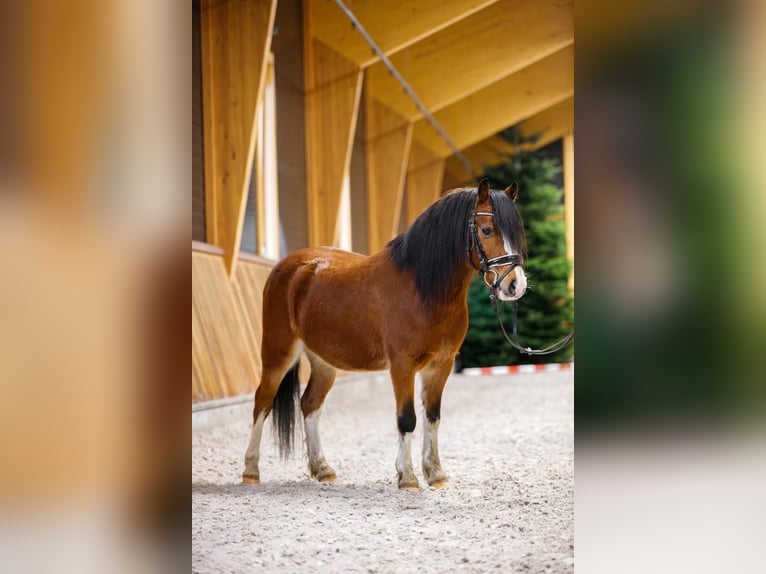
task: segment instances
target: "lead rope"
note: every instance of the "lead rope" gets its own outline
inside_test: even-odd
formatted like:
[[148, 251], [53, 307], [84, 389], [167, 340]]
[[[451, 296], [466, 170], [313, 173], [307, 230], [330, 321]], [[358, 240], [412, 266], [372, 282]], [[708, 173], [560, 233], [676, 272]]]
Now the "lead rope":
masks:
[[513, 301], [512, 324], [512, 329], [513, 339], [508, 335], [498, 309], [496, 299], [495, 290], [491, 287], [489, 296], [491, 305], [503, 334], [508, 342], [519, 351], [528, 355], [544, 355], [551, 354], [564, 348], [574, 337], [574, 328], [570, 333], [560, 340], [553, 344], [543, 349], [532, 349], [529, 347], [524, 347], [518, 342], [517, 325], [517, 301]]
[[[476, 215], [495, 216], [490, 212], [473, 212], [469, 224], [467, 233], [468, 237], [466, 253], [470, 263], [471, 259], [471, 252], [475, 247], [481, 267], [479, 271], [489, 291], [490, 302], [502, 332], [507, 341], [520, 352], [529, 355], [545, 355], [554, 353], [565, 347], [574, 338], [574, 329], [562, 339], [543, 349], [533, 349], [521, 346], [518, 340], [517, 325], [517, 301], [513, 300], [512, 325], [513, 339], [508, 335], [498, 309], [497, 304], [496, 290], [504, 277], [513, 270], [517, 263], [499, 277], [495, 271], [496, 280], [492, 283], [487, 282], [486, 277], [492, 266], [486, 256], [479, 239], [475, 219]], [[503, 266], [497, 261], [506, 259], [506, 256], [490, 260], [497, 263], [493, 266]]]

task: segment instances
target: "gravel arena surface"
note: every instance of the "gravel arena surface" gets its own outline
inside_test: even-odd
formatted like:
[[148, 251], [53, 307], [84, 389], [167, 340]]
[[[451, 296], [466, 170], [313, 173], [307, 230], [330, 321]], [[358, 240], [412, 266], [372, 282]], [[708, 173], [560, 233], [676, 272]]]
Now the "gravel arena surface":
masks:
[[[380, 573], [397, 572], [572, 572], [574, 568], [574, 530], [573, 371], [473, 377], [452, 374], [443, 395], [439, 445], [442, 464], [452, 485], [442, 491], [427, 488], [420, 493], [398, 491], [394, 463], [398, 449], [394, 396], [387, 372], [338, 380], [323, 406], [320, 429], [325, 455], [341, 481], [337, 484], [319, 483], [309, 478], [305, 456], [302, 452], [283, 462], [273, 446], [269, 420], [264, 428], [260, 465], [261, 485], [240, 484], [251, 423], [249, 413], [218, 427], [193, 433], [192, 508], [192, 567], [194, 572], [283, 572]], [[420, 468], [423, 415], [420, 411], [413, 441], [413, 465], [422, 486], [426, 486]]]

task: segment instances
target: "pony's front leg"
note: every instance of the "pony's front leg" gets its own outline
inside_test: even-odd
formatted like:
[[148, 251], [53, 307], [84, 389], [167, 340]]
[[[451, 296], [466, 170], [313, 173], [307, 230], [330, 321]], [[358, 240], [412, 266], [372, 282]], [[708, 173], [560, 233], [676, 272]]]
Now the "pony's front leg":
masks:
[[451, 359], [445, 362], [429, 365], [420, 373], [423, 381], [422, 390], [422, 396], [425, 415], [426, 420], [424, 430], [422, 456], [422, 468], [424, 476], [431, 487], [439, 489], [449, 485], [448, 479], [441, 466], [438, 448], [438, 431], [440, 419], [441, 399], [444, 387], [451, 372], [454, 360]]
[[397, 424], [399, 432], [399, 449], [396, 464], [398, 480], [398, 487], [403, 490], [420, 491], [420, 487], [412, 466], [411, 450], [412, 434], [416, 425], [416, 416], [414, 406], [414, 378], [415, 372], [411, 364], [392, 365], [391, 372], [397, 407]]

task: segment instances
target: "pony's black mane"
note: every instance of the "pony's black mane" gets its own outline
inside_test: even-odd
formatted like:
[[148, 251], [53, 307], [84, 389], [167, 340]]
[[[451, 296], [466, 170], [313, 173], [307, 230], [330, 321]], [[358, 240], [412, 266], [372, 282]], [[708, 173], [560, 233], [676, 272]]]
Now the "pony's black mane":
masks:
[[[391, 259], [399, 269], [413, 271], [416, 287], [422, 300], [427, 304], [445, 301], [453, 276], [460, 266], [467, 262], [466, 248], [468, 239], [467, 228], [470, 215], [476, 204], [477, 192], [475, 188], [456, 190], [447, 194], [421, 214], [407, 231], [390, 241], [387, 245]], [[522, 220], [514, 203], [505, 192], [492, 190], [490, 195], [494, 213], [495, 226], [510, 242], [512, 247], [520, 254], [526, 255], [526, 239]]]

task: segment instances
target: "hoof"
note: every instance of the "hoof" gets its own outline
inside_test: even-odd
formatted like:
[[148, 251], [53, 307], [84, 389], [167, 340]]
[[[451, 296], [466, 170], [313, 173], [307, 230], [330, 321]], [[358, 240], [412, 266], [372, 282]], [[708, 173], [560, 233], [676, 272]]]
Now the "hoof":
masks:
[[414, 492], [421, 492], [422, 490], [417, 482], [415, 483], [409, 483], [401, 484], [399, 485], [399, 489], [403, 491]]
[[334, 469], [322, 460], [320, 463], [314, 466], [309, 465], [309, 469], [311, 476], [320, 482], [336, 483], [338, 480]]
[[254, 476], [250, 475], [243, 475], [242, 478], [242, 483], [245, 484], [256, 485], [260, 484], [260, 482], [259, 477]]
[[434, 482], [430, 484], [430, 487], [436, 490], [447, 488], [451, 486], [451, 483], [446, 479], [442, 479]]

